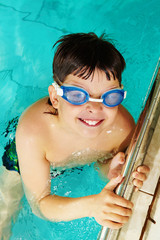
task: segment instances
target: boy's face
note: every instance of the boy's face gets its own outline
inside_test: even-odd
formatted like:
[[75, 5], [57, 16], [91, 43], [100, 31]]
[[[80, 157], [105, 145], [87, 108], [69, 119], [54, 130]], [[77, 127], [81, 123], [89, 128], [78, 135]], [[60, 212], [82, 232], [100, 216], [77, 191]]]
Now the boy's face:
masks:
[[[71, 133], [77, 133], [84, 137], [90, 138], [94, 138], [105, 131], [111, 129], [114, 123], [118, 110], [118, 106], [114, 107], [106, 107], [103, 103], [93, 102], [88, 102], [82, 105], [73, 105], [63, 99], [62, 97], [58, 96], [58, 119], [61, 126], [62, 127]], [[106, 75], [103, 71], [95, 70], [93, 78], [92, 76], [86, 80], [78, 77], [71, 74], [66, 77], [64, 84], [67, 84], [83, 88], [89, 93], [90, 97], [95, 98], [100, 98], [103, 93], [109, 90], [120, 87], [117, 79], [114, 79], [112, 75], [110, 80], [106, 79]]]

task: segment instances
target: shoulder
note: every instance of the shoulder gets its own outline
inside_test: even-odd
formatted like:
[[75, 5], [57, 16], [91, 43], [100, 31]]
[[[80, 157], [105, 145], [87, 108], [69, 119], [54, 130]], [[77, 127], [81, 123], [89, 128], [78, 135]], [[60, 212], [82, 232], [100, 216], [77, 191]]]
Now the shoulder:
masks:
[[36, 142], [38, 144], [42, 144], [44, 145], [45, 136], [47, 135], [49, 119], [49, 117], [53, 117], [48, 115], [51, 115], [43, 113], [46, 112], [48, 108], [47, 102], [47, 98], [44, 98], [34, 103], [25, 110], [22, 114], [19, 120], [16, 132], [16, 142], [19, 142], [23, 140], [23, 144], [32, 144]]
[[120, 105], [119, 107], [118, 116], [120, 123], [120, 124], [124, 129], [125, 130], [128, 132], [129, 131], [133, 131], [135, 128], [135, 123], [134, 119], [127, 109], [124, 106]]

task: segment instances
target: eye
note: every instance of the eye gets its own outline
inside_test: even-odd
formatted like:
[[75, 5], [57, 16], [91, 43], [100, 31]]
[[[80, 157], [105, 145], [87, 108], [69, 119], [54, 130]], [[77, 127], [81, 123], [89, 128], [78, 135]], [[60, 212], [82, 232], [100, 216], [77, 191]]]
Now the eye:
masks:
[[66, 94], [67, 99], [72, 102], [77, 102], [75, 103], [79, 102], [78, 103], [84, 102], [84, 101], [86, 97], [86, 96], [83, 92], [79, 91], [68, 91]]

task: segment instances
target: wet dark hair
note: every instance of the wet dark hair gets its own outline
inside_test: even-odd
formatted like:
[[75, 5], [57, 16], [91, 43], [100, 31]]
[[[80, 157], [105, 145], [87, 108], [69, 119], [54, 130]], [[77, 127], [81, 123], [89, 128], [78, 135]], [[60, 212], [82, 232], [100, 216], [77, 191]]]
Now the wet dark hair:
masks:
[[110, 72], [115, 79], [116, 76], [121, 86], [121, 75], [125, 67], [125, 61], [123, 57], [117, 49], [113, 45], [113, 44], [105, 39], [106, 35], [102, 34], [99, 38], [95, 33], [78, 33], [66, 35], [61, 38], [55, 43], [53, 47], [57, 46], [56, 51], [53, 62], [53, 74], [54, 80], [58, 82], [59, 79], [62, 84], [64, 82], [67, 75], [72, 74], [76, 75], [81, 78], [88, 79], [94, 72], [96, 68], [105, 72], [108, 80], [110, 80]]
[[[63, 36], [54, 44], [53, 48], [56, 47], [56, 50], [53, 62], [53, 76], [54, 80], [60, 85], [64, 82], [67, 75], [71, 74], [75, 75], [84, 79], [88, 79], [94, 72], [96, 68], [105, 72], [108, 80], [110, 80], [111, 73], [113, 77], [118, 79], [120, 86], [121, 84], [121, 75], [125, 67], [125, 61], [123, 57], [120, 52], [116, 49], [112, 43], [106, 40], [106, 35], [102, 34], [99, 38], [95, 33], [90, 33], [79, 33], [71, 34]], [[51, 104], [50, 99], [47, 103]]]

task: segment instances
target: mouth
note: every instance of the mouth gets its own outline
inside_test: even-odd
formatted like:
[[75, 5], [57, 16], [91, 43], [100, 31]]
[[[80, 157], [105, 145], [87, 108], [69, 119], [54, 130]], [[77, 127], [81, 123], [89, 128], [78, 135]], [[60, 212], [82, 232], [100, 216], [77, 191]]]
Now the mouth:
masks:
[[103, 121], [104, 120], [98, 120], [84, 119], [79, 118], [80, 121], [85, 125], [91, 127], [96, 127], [100, 125]]

